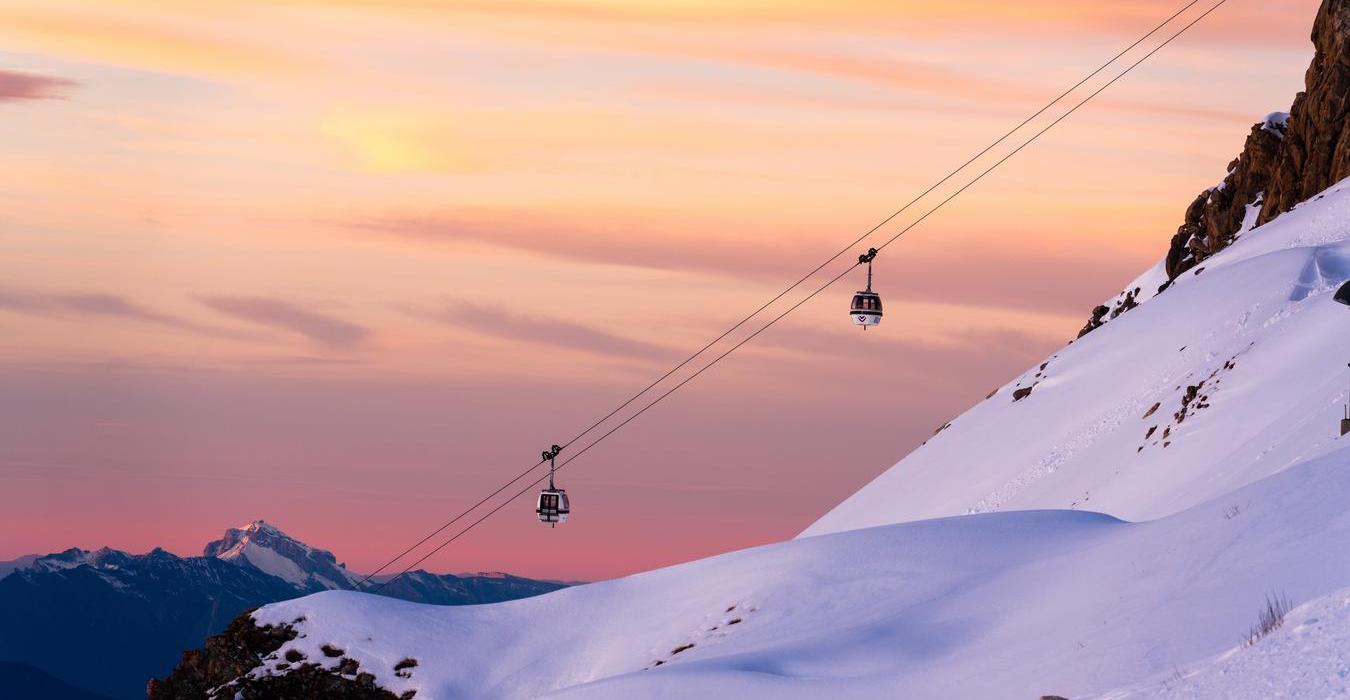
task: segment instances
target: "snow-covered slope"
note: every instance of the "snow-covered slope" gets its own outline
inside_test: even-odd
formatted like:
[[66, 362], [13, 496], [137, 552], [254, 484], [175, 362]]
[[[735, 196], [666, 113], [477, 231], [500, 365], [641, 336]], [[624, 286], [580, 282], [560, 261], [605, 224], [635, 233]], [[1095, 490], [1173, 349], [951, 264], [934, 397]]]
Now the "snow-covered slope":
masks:
[[[366, 698], [376, 684], [405, 699], [725, 697], [1000, 698], [1071, 697], [1323, 698], [1347, 692], [1345, 591], [1350, 583], [1350, 438], [1337, 437], [1350, 357], [1350, 311], [1330, 298], [1350, 274], [1350, 179], [1350, 90], [1350, 0], [1324, 0], [1314, 25], [1315, 56], [1288, 116], [1277, 114], [1254, 126], [1224, 179], [1191, 202], [1164, 258], [1112, 301], [1093, 310], [1081, 337], [977, 405], [791, 541], [500, 605], [441, 608], [338, 590], [266, 606], [238, 623], [150, 691], [151, 700], [279, 696], [298, 688], [323, 688], [328, 697]], [[1270, 595], [1303, 605], [1283, 628], [1252, 646], [1243, 643]], [[221, 550], [281, 572], [235, 543]]]
[[[265, 624], [293, 624], [300, 635], [273, 654], [255, 677], [274, 672], [292, 649], [328, 668], [342, 663], [320, 649], [333, 646], [396, 695], [414, 689], [417, 698], [648, 697], [719, 697], [1034, 698], [1046, 693], [1074, 697], [1166, 678], [1180, 668], [1230, 649], [1241, 640], [1272, 590], [1300, 601], [1330, 593], [1350, 583], [1350, 508], [1350, 450], [1349, 446], [1168, 518], [1133, 525], [1102, 514], [1061, 510], [997, 513], [915, 522], [797, 540], [505, 604], [449, 608], [418, 605], [350, 592], [330, 592], [264, 607], [253, 618]], [[400, 676], [393, 666], [410, 657], [418, 664]]]
[[1073, 343], [951, 422], [945, 429], [804, 531], [803, 536], [965, 513], [1042, 508], [1089, 509], [1132, 520], [1159, 518], [1224, 494], [1333, 448], [1346, 392], [1350, 311], [1328, 299], [1350, 274], [1350, 182], [1344, 182], [1265, 225], [1245, 232], [1238, 241], [1177, 280], [1168, 290]]
[[[821, 697], [992, 698], [1171, 692], [1180, 677], [1194, 676], [1193, 688], [1222, 688], [1229, 674], [1258, 674], [1282, 636], [1236, 651], [1270, 593], [1301, 603], [1350, 587], [1350, 439], [1336, 437], [1345, 391], [1350, 311], [1329, 296], [1350, 274], [1350, 183], [1343, 183], [1264, 226], [1253, 229], [1153, 298], [1080, 339], [953, 422], [951, 426], [822, 519], [796, 540], [504, 604], [445, 609], [338, 590], [267, 606], [252, 614], [255, 623], [292, 626], [297, 634], [242, 679], [216, 679], [223, 695], [314, 664], [356, 681], [359, 672], [397, 694], [414, 691], [417, 698], [650, 697]], [[1344, 632], [1331, 622], [1326, 645]], [[1332, 673], [1319, 688], [1345, 681]]]
[[267, 606], [252, 614], [258, 624], [291, 625], [298, 635], [266, 657], [244, 684], [296, 671], [295, 651], [319, 667], [372, 674], [375, 682], [397, 694], [415, 691], [417, 698], [638, 697], [827, 697], [988, 698], [1153, 693], [1191, 672], [1195, 688], [1220, 687], [1229, 673], [1254, 673], [1283, 636], [1234, 652], [1271, 593], [1302, 603], [1350, 586], [1350, 438], [1335, 437], [1346, 391], [1350, 311], [1329, 296], [1350, 274], [1350, 186], [1347, 181], [1242, 237], [1158, 295], [1085, 336], [986, 400], [792, 541], [498, 605], [441, 608], [338, 590]]
[[1279, 629], [1250, 645], [1241, 645], [1211, 660], [1185, 668], [1178, 668], [1165, 681], [1145, 684], [1137, 688], [1103, 694], [1099, 700], [1196, 700], [1210, 698], [1229, 700], [1268, 700], [1272, 698], [1335, 698], [1350, 695], [1350, 589], [1343, 589], [1333, 594], [1316, 599], [1290, 612]]

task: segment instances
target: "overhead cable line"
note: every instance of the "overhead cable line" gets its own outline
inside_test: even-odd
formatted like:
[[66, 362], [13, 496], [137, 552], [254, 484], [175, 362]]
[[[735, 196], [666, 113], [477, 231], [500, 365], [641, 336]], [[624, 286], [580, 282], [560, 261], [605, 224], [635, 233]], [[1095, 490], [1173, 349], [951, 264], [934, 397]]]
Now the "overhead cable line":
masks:
[[[1190, 0], [1181, 8], [1011, 129], [796, 281], [702, 347], [563, 444], [564, 449], [584, 437], [808, 280], [852, 248], [885, 226], [1079, 88], [1197, 4], [1200, 0]], [[1228, 0], [1221, 0], [1214, 5], [998, 161], [878, 247], [879, 251], [889, 245], [1088, 102], [1180, 36]], [[859, 263], [856, 263], [693, 374], [566, 460], [558, 468], [562, 468], [685, 384], [834, 283]], [[368, 575], [357, 585], [358, 589], [374, 577], [534, 471], [547, 460], [541, 460], [520, 473]], [[398, 575], [381, 583], [375, 590], [382, 588], [484, 520], [505, 505], [544, 480], [540, 477], [417, 561]]]
[[[833, 278], [744, 338], [689, 376], [685, 378], [639, 410], [591, 442], [557, 466], [557, 471], [562, 469], [657, 404], [753, 339], [761, 333], [844, 277], [861, 263], [856, 261]], [[405, 568], [398, 574], [380, 584], [371, 592], [376, 592], [401, 577], [516, 499], [528, 492], [551, 475], [551, 473], [539, 477], [473, 522]]]
[[1213, 6], [1184, 26], [1170, 37], [1144, 55], [1114, 77], [1011, 151], [917, 219], [909, 224], [876, 248], [879, 252], [908, 232], [1008, 160], [1125, 76], [1159, 51], [1228, 1], [1219, 0]]

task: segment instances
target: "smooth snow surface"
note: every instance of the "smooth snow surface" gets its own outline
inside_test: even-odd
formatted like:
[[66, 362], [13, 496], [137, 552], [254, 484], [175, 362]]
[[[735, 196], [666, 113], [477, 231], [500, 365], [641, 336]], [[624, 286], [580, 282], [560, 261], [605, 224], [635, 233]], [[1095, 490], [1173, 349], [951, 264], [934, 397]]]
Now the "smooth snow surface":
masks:
[[1229, 700], [1268, 700], [1276, 698], [1301, 698], [1318, 699], [1350, 697], [1350, 589], [1344, 589], [1334, 594], [1317, 599], [1291, 612], [1280, 629], [1251, 645], [1243, 644], [1213, 660], [1184, 670], [1178, 669], [1164, 681], [1131, 691], [1120, 691], [1102, 695], [1100, 700], [1202, 700], [1211, 698]]
[[[341, 649], [396, 694], [414, 688], [418, 698], [529, 698], [556, 692], [565, 697], [779, 697], [1034, 698], [1048, 693], [1071, 697], [1125, 687], [1222, 652], [1242, 638], [1272, 589], [1298, 602], [1342, 588], [1350, 579], [1349, 448], [1166, 519], [1134, 525], [1095, 513], [1063, 511], [1000, 513], [923, 521], [791, 541], [505, 604], [459, 607], [424, 606], [350, 592], [328, 592], [265, 607], [253, 614], [260, 623], [296, 623], [301, 635], [271, 658], [274, 665], [290, 647], [329, 666], [338, 663], [319, 650], [326, 643]], [[392, 666], [407, 656], [419, 661], [410, 678], [396, 677]]]
[[249, 542], [241, 545], [233, 552], [234, 556], [223, 555], [219, 558], [231, 561], [241, 558], [247, 561], [254, 567], [264, 572], [282, 579], [294, 585], [303, 586], [309, 578], [309, 573], [304, 570], [295, 562], [282, 556], [273, 550]]
[[[1257, 229], [1180, 278], [1167, 290], [1061, 350], [955, 420], [941, 432], [805, 530], [804, 536], [964, 513], [1042, 508], [1090, 509], [1132, 520], [1157, 518], [1216, 497], [1326, 451], [1334, 445], [1347, 386], [1346, 363], [1350, 356], [1350, 313], [1328, 299], [1350, 274], [1350, 185], [1344, 182]], [[1178, 419], [1188, 387], [1201, 384], [1199, 396]], [[1139, 280], [1147, 295], [1161, 268], [1156, 267]], [[1033, 386], [1030, 396], [1014, 402], [1013, 390]]]

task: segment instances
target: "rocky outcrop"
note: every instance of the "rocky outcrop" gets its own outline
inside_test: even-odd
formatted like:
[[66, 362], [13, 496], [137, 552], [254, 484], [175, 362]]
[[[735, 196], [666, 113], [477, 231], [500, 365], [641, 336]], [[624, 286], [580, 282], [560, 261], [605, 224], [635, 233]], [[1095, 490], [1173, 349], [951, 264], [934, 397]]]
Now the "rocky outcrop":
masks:
[[242, 677], [261, 664], [264, 657], [276, 651], [298, 634], [290, 626], [274, 627], [258, 627], [248, 612], [236, 618], [222, 634], [210, 637], [202, 649], [185, 652], [179, 665], [170, 676], [162, 680], [150, 680], [147, 686], [148, 700], [168, 700], [180, 698], [210, 698], [216, 690]]
[[1272, 219], [1350, 175], [1350, 91], [1350, 0], [1324, 0], [1315, 21], [1312, 37], [1316, 53], [1305, 77], [1305, 91], [1297, 96], [1291, 109], [1285, 136], [1281, 145], [1279, 162], [1273, 175], [1258, 224]]
[[252, 674], [269, 656], [275, 653], [298, 634], [290, 625], [258, 626], [249, 613], [236, 618], [222, 634], [209, 638], [204, 648], [185, 652], [181, 662], [171, 675], [161, 680], [151, 680], [146, 687], [147, 700], [206, 700], [221, 699], [263, 700], [269, 698], [323, 698], [327, 700], [408, 700], [415, 694], [410, 692], [402, 698], [378, 687], [372, 674], [361, 672], [355, 660], [343, 658], [335, 668], [326, 668], [297, 656], [286, 674]]
[[[1322, 0], [1311, 34], [1316, 53], [1305, 75], [1305, 89], [1296, 96], [1289, 113], [1274, 113], [1252, 127], [1239, 157], [1230, 163], [1223, 182], [1199, 194], [1186, 210], [1182, 224], [1172, 239], [1165, 260], [1166, 280], [1157, 291], [1164, 291], [1176, 278], [1230, 245], [1244, 230], [1260, 226], [1350, 175], [1350, 0]], [[1079, 337], [1138, 304], [1124, 304], [1124, 308], [1097, 307]], [[1142, 290], [1149, 297], [1155, 290]]]
[[1312, 36], [1316, 53], [1305, 75], [1305, 90], [1297, 95], [1288, 114], [1276, 113], [1254, 126], [1239, 157], [1233, 161], [1223, 182], [1200, 195], [1186, 210], [1185, 221], [1172, 241], [1165, 268], [1171, 280], [1230, 244], [1248, 216], [1248, 206], [1259, 207], [1251, 224], [1260, 226], [1350, 175], [1350, 59], [1350, 0], [1324, 0], [1315, 19]]
[[1281, 149], [1287, 128], [1286, 115], [1277, 112], [1252, 128], [1241, 155], [1229, 165], [1228, 174], [1220, 184], [1201, 193], [1187, 208], [1183, 223], [1173, 238], [1167, 255], [1165, 268], [1170, 281], [1231, 244], [1247, 219], [1249, 206], [1261, 205], [1279, 167]]

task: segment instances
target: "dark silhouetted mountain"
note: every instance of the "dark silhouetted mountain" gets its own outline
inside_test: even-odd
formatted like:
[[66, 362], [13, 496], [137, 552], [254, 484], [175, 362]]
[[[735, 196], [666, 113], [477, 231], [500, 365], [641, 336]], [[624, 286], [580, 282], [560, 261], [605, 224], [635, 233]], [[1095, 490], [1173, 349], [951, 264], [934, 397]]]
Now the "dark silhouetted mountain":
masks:
[[[248, 609], [326, 589], [353, 589], [361, 577], [345, 569], [330, 552], [306, 545], [261, 520], [244, 526], [227, 530], [223, 538], [206, 545], [204, 557], [180, 557], [159, 548], [140, 556], [106, 548], [94, 551], [76, 549], [18, 561], [10, 574], [0, 579], [0, 660], [25, 664], [75, 687], [117, 698], [142, 698], [148, 679], [169, 674], [185, 649], [200, 646], [208, 636], [221, 632], [233, 618]], [[417, 571], [380, 590], [379, 594], [427, 603], [453, 605], [503, 601], [553, 591], [566, 585], [499, 574], [454, 576]]]
[[3, 578], [14, 571], [21, 568], [25, 568], [32, 565], [34, 561], [40, 557], [40, 555], [27, 555], [13, 560], [5, 561], [0, 561], [0, 578]]
[[105, 696], [99, 695], [76, 688], [28, 664], [0, 661], [0, 699], [13, 700], [110, 700]]

